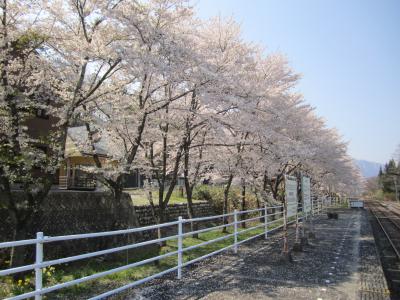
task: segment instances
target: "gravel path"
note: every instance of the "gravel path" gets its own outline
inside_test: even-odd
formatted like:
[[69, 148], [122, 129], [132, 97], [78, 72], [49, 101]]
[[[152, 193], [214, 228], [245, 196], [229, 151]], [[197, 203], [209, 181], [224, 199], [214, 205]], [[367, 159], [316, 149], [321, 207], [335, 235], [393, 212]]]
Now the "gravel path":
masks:
[[383, 272], [372, 231], [371, 225], [369, 221], [366, 225], [361, 227], [361, 234], [359, 251], [360, 255], [360, 265], [359, 269], [360, 275], [360, 299], [370, 300], [389, 299], [389, 293], [387, 283]]
[[174, 274], [168, 277], [153, 281], [132, 291], [127, 299], [135, 300], [148, 299], [156, 300], [161, 299], [214, 299], [218, 300], [231, 299], [317, 299], [388, 299], [386, 284], [377, 254], [366, 212], [362, 210], [339, 210], [339, 220], [327, 219], [324, 215], [314, 222], [316, 238], [309, 241], [309, 245], [303, 248], [303, 252], [292, 252], [294, 263], [281, 261], [280, 253], [282, 240], [279, 232], [273, 235], [266, 241], [262, 239], [240, 246], [237, 256], [230, 252], [208, 259], [189, 269], [184, 270], [183, 279], [179, 281], [174, 278]]

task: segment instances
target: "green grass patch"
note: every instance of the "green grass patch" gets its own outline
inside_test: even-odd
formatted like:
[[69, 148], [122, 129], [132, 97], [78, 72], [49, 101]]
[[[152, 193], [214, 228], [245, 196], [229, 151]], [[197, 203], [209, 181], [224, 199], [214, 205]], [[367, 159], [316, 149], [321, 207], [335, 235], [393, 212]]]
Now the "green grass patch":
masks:
[[[132, 201], [134, 205], [139, 206], [149, 205], [149, 201], [145, 190], [143, 189], [134, 189], [130, 190], [125, 190], [125, 192], [129, 194], [131, 197]], [[187, 199], [186, 198], [179, 190], [175, 189], [173, 192], [169, 201], [169, 205], [187, 203]], [[156, 205], [158, 201], [159, 194], [157, 190], [152, 191], [153, 196], [153, 200]], [[192, 199], [194, 203], [197, 203], [204, 202], [205, 200]]]

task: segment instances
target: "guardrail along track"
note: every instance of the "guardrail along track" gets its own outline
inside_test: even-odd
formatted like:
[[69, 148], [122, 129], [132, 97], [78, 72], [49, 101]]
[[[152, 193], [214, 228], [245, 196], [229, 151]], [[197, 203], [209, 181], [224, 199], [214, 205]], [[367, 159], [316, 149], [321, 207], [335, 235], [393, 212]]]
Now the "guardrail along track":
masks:
[[379, 250], [383, 269], [388, 282], [389, 287], [394, 297], [400, 297], [400, 209], [396, 204], [382, 203], [374, 201], [367, 202], [367, 207], [370, 211], [373, 217], [372, 223], [374, 230], [375, 239]]
[[[282, 214], [283, 206], [266, 207], [245, 211], [235, 211], [231, 213], [198, 218], [186, 219], [179, 217], [177, 221], [142, 227], [121, 230], [60, 236], [44, 236], [43, 232], [37, 232], [37, 239], [5, 242], [0, 243], [0, 248], [7, 248], [30, 245], [36, 245], [36, 259], [34, 263], [18, 267], [0, 270], [0, 276], [8, 276], [23, 272], [34, 271], [35, 275], [35, 289], [25, 293], [16, 295], [9, 299], [17, 300], [35, 297], [38, 300], [42, 299], [42, 295], [100, 278], [167, 258], [176, 257], [176, 262], [167, 266], [170, 268], [157, 273], [137, 280], [115, 289], [105, 292], [89, 299], [103, 299], [138, 285], [175, 271], [181, 280], [183, 268], [201, 260], [229, 249], [233, 249], [236, 254], [239, 245], [261, 236], [267, 239], [269, 233], [283, 227], [284, 219]], [[168, 241], [172, 241], [177, 250], [171, 251], [138, 261], [131, 262], [89, 275], [49, 286], [43, 286], [43, 269], [50, 266], [59, 265], [141, 247]], [[152, 230], [158, 230], [162, 228], [171, 228], [174, 235], [167, 236], [103, 250], [50, 260], [44, 260], [44, 255], [43, 245], [61, 241], [83, 240], [84, 239], [135, 233]], [[192, 245], [184, 245], [184, 238], [201, 233], [218, 230], [229, 227], [231, 231], [219, 237], [214, 238]], [[228, 245], [224, 245], [211, 252], [195, 257], [187, 256], [185, 261], [184, 254], [197, 248], [214, 243], [220, 242], [228, 239]], [[224, 221], [222, 225], [215, 225], [191, 231], [185, 231], [185, 225], [205, 221]], [[244, 229], [238, 229], [242, 223], [249, 225]], [[246, 231], [250, 233], [248, 237], [243, 235]], [[296, 222], [292, 220], [286, 224]], [[278, 212], [270, 211], [268, 210], [278, 210]], [[299, 220], [303, 217], [297, 216]], [[254, 232], [255, 228], [259, 231]]]

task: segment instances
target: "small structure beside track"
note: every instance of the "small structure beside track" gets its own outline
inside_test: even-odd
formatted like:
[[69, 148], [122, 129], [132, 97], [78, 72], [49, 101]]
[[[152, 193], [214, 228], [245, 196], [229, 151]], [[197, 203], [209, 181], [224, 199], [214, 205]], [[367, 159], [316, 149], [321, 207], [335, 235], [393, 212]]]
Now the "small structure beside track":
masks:
[[364, 208], [364, 201], [360, 199], [356, 198], [349, 198], [349, 207], [352, 208]]

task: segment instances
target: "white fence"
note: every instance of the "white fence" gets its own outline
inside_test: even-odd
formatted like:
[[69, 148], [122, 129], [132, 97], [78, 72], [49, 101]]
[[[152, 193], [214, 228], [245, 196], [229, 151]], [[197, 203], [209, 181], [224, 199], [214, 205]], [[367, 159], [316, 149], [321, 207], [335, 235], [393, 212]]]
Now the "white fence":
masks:
[[[283, 206], [278, 206], [242, 211], [235, 211], [229, 214], [190, 219], [179, 217], [177, 221], [138, 228], [105, 232], [58, 236], [44, 236], [43, 232], [38, 232], [36, 239], [24, 240], [0, 243], [0, 248], [6, 248], [30, 245], [36, 245], [36, 259], [34, 264], [2, 270], [0, 270], [0, 276], [4, 276], [32, 270], [35, 272], [35, 290], [8, 299], [18, 300], [35, 297], [35, 300], [42, 299], [42, 295], [122, 271], [154, 262], [167, 257], [176, 256], [177, 260], [176, 266], [118, 288], [96, 296], [89, 299], [102, 299], [171, 272], [177, 272], [177, 278], [182, 279], [182, 268], [231, 248], [236, 254], [239, 245], [261, 236], [267, 239], [268, 233], [283, 226]], [[167, 241], [177, 239], [177, 250], [112, 269], [51, 286], [43, 287], [43, 268], [118, 252]], [[52, 260], [44, 261], [43, 245], [55, 242], [129, 234], [169, 227], [176, 226], [176, 235], [169, 236], [99, 251]], [[183, 238], [193, 235], [223, 228], [224, 227], [233, 227], [233, 232], [220, 237], [187, 247], [183, 247]], [[234, 242], [230, 245], [186, 262], [183, 261], [183, 253], [206, 245], [227, 239], [233, 237]], [[195, 222], [212, 221], [220, 219], [226, 220], [232, 218], [233, 222], [192, 231], [184, 232], [184, 225]], [[262, 232], [239, 241], [238, 237], [244, 233], [259, 228], [263, 228]], [[242, 223], [256, 222], [260, 223], [239, 231], [238, 225]], [[238, 220], [239, 216], [250, 215], [254, 215], [247, 219]], [[324, 210], [321, 206], [312, 213], [319, 214]], [[278, 212], [268, 213], [271, 209]], [[299, 221], [299, 218], [291, 222]]]

